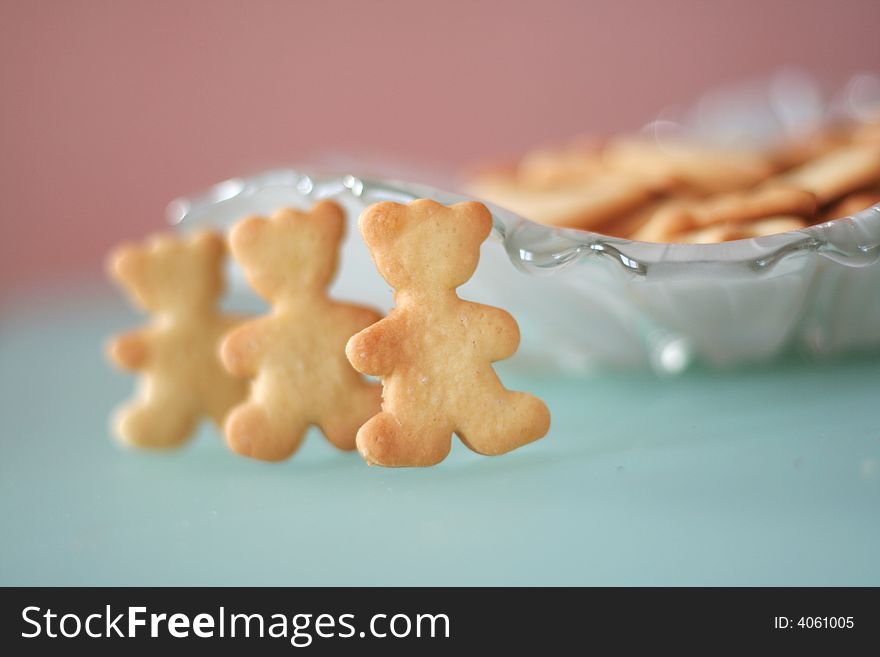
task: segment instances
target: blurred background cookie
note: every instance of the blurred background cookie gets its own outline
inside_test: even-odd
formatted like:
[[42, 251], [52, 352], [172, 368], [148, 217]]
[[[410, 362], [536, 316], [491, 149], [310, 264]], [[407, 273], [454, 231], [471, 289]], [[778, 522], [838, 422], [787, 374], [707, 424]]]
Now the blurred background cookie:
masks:
[[781, 146], [770, 143], [749, 148], [709, 146], [693, 140], [623, 136], [610, 139], [605, 143], [577, 141], [555, 148], [542, 148], [525, 153], [516, 165], [471, 176], [468, 186], [469, 192], [548, 226], [577, 228], [641, 241], [709, 243], [769, 235], [852, 214], [873, 205], [873, 189], [880, 185], [880, 141], [874, 141], [878, 124], [852, 122], [787, 139]]

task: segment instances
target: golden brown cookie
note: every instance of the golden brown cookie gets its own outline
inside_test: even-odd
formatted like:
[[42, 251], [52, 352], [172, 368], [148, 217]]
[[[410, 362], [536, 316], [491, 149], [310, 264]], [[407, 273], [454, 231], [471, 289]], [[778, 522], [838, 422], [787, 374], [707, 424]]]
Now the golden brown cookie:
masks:
[[630, 239], [647, 225], [655, 215], [674, 201], [667, 198], [660, 198], [653, 201], [648, 202], [628, 212], [623, 213], [597, 225], [592, 229], [596, 232], [609, 236]]
[[[697, 231], [713, 225], [734, 226], [782, 216], [794, 216], [810, 222], [816, 215], [818, 206], [814, 194], [800, 189], [780, 187], [768, 187], [745, 192], [713, 196], [703, 200], [672, 203], [658, 210], [634, 235], [636, 240], [657, 242], [680, 241], [675, 236], [688, 232]], [[713, 235], [712, 230], [699, 235]]]
[[186, 239], [168, 234], [154, 237], [144, 245], [125, 245], [114, 251], [109, 258], [109, 274], [130, 293], [135, 303], [153, 314], [149, 326], [116, 337], [109, 344], [108, 357], [121, 368], [143, 372], [138, 397], [116, 414], [114, 431], [123, 442], [142, 447], [170, 447], [180, 444], [190, 436], [201, 417], [208, 416], [220, 425], [230, 408], [244, 397], [245, 385], [227, 374], [221, 365], [218, 350], [219, 338], [242, 319], [221, 314], [216, 306], [223, 290], [222, 271], [225, 248], [221, 235], [204, 231]]
[[680, 243], [707, 244], [735, 240], [757, 238], [786, 232], [803, 228], [807, 226], [807, 222], [797, 216], [781, 216], [779, 217], [770, 217], [745, 223], [733, 223], [717, 224], [682, 232], [671, 238], [670, 242]]
[[851, 138], [854, 143], [863, 144], [872, 144], [876, 145], [880, 144], [880, 120], [876, 120], [872, 122], [861, 123], [854, 126], [851, 134]]
[[770, 149], [770, 156], [780, 172], [792, 169], [847, 145], [852, 141], [852, 128], [844, 125], [831, 125], [822, 129], [797, 135]]
[[790, 171], [767, 182], [767, 186], [778, 185], [795, 187], [814, 193], [821, 205], [826, 205], [848, 194], [876, 184], [880, 184], [880, 143], [863, 143], [838, 148], [823, 156], [810, 161]]
[[524, 186], [512, 179], [499, 176], [481, 178], [472, 183], [469, 189], [474, 195], [512, 211], [528, 219], [551, 226], [574, 227], [590, 230], [641, 206], [655, 195], [641, 183], [615, 174], [602, 174], [593, 177], [581, 184], [571, 184], [550, 189], [535, 189]]
[[850, 194], [844, 197], [837, 202], [826, 208], [822, 217], [823, 221], [831, 220], [844, 217], [851, 216], [880, 203], [880, 187]]
[[661, 143], [641, 137], [624, 137], [611, 141], [606, 147], [603, 154], [604, 163], [609, 169], [642, 181], [649, 187], [658, 191], [713, 194], [743, 189], [759, 182], [774, 172], [775, 166], [767, 154], [756, 151], [743, 151], [712, 149], [682, 141], [670, 140]]
[[223, 363], [231, 374], [252, 380], [249, 399], [231, 411], [224, 427], [228, 446], [237, 453], [271, 462], [287, 458], [297, 449], [309, 424], [318, 425], [328, 440], [339, 449], [354, 449], [357, 429], [380, 409], [381, 386], [367, 382], [347, 361], [344, 352], [347, 340], [355, 333], [380, 319], [381, 315], [372, 309], [335, 301], [327, 296], [327, 288], [336, 273], [339, 245], [345, 230], [345, 212], [335, 202], [321, 201], [308, 212], [281, 209], [270, 218], [251, 217], [238, 222], [229, 233], [230, 248], [252, 288], [272, 305], [271, 313], [242, 325], [225, 337], [221, 351]]
[[566, 186], [582, 184], [606, 172], [601, 155], [601, 142], [584, 136], [560, 147], [535, 149], [525, 154], [519, 161], [515, 171], [518, 184], [530, 189], [553, 189]]
[[513, 355], [519, 343], [519, 332], [515, 320], [502, 309], [461, 300], [454, 291], [471, 277], [478, 264], [481, 243], [488, 237], [493, 219], [484, 205], [472, 201], [447, 207], [430, 200], [418, 200], [407, 205], [385, 202], [372, 205], [360, 216], [359, 227], [381, 275], [395, 288], [396, 306], [389, 316], [352, 337], [346, 347], [346, 354], [357, 371], [381, 377], [384, 388], [382, 410], [358, 431], [357, 446], [367, 463], [388, 466], [426, 466], [438, 463], [449, 453], [453, 431], [471, 450], [490, 455], [504, 453], [544, 436], [549, 428], [550, 415], [544, 403], [530, 394], [505, 390], [490, 363]]

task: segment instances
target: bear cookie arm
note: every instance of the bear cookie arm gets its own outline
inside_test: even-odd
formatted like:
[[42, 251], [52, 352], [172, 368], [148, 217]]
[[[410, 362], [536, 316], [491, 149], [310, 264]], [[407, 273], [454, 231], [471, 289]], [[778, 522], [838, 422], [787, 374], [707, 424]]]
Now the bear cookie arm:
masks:
[[108, 263], [108, 274], [124, 288], [137, 306], [151, 313], [152, 321], [148, 326], [118, 335], [109, 342], [107, 352], [109, 360], [122, 369], [141, 372], [137, 397], [115, 413], [113, 427], [116, 437], [127, 445], [152, 448], [174, 447], [186, 441], [205, 415], [221, 424], [228, 410], [244, 396], [245, 385], [227, 374], [220, 364], [218, 350], [219, 338], [240, 320], [220, 313], [215, 305], [223, 290], [222, 272], [225, 250], [223, 238], [214, 232], [200, 232], [188, 238], [171, 235], [155, 236], [142, 245], [124, 245], [111, 253]]
[[374, 310], [335, 301], [327, 296], [327, 289], [336, 272], [339, 247], [346, 226], [343, 210], [333, 202], [323, 201], [307, 212], [282, 208], [270, 218], [250, 217], [238, 222], [229, 233], [230, 248], [252, 289], [272, 306], [271, 313], [242, 325], [226, 337], [221, 347], [222, 360], [228, 372], [251, 381], [249, 397], [230, 412], [223, 428], [228, 446], [236, 453], [271, 462], [286, 459], [297, 450], [309, 425], [317, 425], [331, 444], [342, 450], [354, 449], [357, 429], [381, 408], [381, 387], [364, 379], [345, 359], [344, 347], [350, 336], [380, 319], [381, 315]]
[[134, 330], [117, 336], [110, 341], [107, 351], [109, 360], [121, 369], [136, 371], [146, 367], [149, 357], [149, 333], [145, 330]]
[[545, 403], [528, 393], [509, 391], [502, 385], [490, 363], [512, 356], [519, 344], [519, 329], [513, 317], [502, 309], [461, 300], [454, 291], [471, 277], [478, 263], [480, 246], [491, 230], [491, 214], [481, 203], [462, 203], [447, 207], [427, 199], [404, 205], [385, 201], [368, 207], [359, 219], [359, 228], [381, 275], [395, 290], [396, 306], [386, 318], [350, 338], [345, 351], [353, 367], [361, 372], [382, 377], [383, 394], [382, 410], [367, 421], [357, 433], [357, 448], [368, 463], [386, 466], [430, 466], [443, 460], [449, 452], [453, 432], [473, 451], [489, 455], [503, 454], [542, 437], [549, 431], [550, 415]]

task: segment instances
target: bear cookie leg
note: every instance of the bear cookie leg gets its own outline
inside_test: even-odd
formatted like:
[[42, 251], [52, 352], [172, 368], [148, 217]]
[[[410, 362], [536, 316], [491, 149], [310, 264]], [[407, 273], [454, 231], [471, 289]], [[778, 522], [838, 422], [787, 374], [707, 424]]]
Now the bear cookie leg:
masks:
[[451, 447], [451, 427], [426, 427], [416, 422], [403, 420], [400, 416], [384, 411], [371, 418], [357, 433], [357, 447], [364, 459], [371, 465], [395, 467], [427, 466], [439, 463], [448, 455]]
[[164, 400], [152, 399], [147, 401], [139, 401], [123, 407], [117, 412], [114, 422], [117, 435], [125, 443], [133, 446], [147, 448], [170, 448], [181, 444], [186, 441], [193, 431], [197, 423], [197, 413], [185, 408], [178, 408], [176, 404]]
[[273, 412], [257, 402], [251, 401], [234, 408], [226, 419], [225, 432], [228, 446], [235, 452], [242, 455], [269, 461], [279, 461], [287, 458], [296, 451], [301, 443], [307, 427], [307, 422], [279, 417], [279, 413]]
[[491, 403], [492, 409], [462, 419], [456, 432], [460, 438], [470, 449], [485, 455], [497, 455], [509, 452], [544, 436], [549, 429], [550, 419], [549, 411], [545, 403], [533, 395], [523, 392], [514, 392], [501, 389]]
[[356, 436], [359, 428], [373, 416], [381, 405], [381, 386], [366, 386], [355, 391], [346, 401], [344, 407], [335, 408], [324, 418], [318, 423], [323, 433], [330, 443], [341, 450], [353, 450], [356, 445]]

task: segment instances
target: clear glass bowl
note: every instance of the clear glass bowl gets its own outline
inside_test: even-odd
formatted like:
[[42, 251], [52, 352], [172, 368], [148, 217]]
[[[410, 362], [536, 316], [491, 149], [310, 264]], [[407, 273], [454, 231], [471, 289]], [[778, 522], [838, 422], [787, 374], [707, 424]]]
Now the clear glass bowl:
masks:
[[[880, 205], [845, 218], [778, 235], [716, 244], [667, 244], [636, 242], [579, 230], [552, 228], [534, 223], [488, 203], [494, 217], [494, 236], [484, 244], [479, 269], [461, 291], [463, 297], [509, 309], [521, 324], [522, 344], [512, 363], [526, 367], [584, 372], [599, 368], [651, 367], [662, 373], [680, 372], [696, 359], [717, 367], [765, 361], [795, 347], [820, 355], [880, 346]], [[422, 185], [344, 175], [318, 175], [283, 168], [217, 184], [202, 195], [174, 200], [167, 209], [170, 222], [183, 229], [208, 225], [224, 229], [247, 214], [268, 214], [283, 206], [305, 208], [320, 199], [333, 198], [348, 210], [350, 229], [344, 243], [340, 273], [332, 289], [339, 298], [365, 302], [387, 311], [392, 303], [390, 287], [380, 278], [356, 229], [356, 217], [370, 203], [388, 200], [403, 202], [425, 197], [447, 204], [469, 199]], [[252, 307], [253, 299], [240, 272], [231, 264], [231, 302], [236, 307]]]

